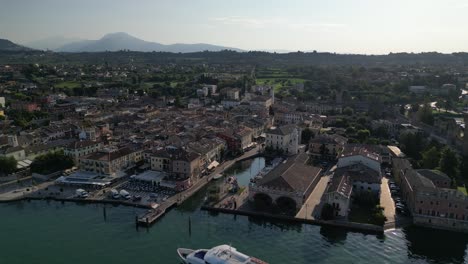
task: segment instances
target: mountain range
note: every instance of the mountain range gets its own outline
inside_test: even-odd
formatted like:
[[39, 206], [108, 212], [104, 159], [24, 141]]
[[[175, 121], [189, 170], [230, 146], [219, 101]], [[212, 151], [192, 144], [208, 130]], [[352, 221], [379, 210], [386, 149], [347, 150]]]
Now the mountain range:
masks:
[[31, 49], [17, 44], [10, 41], [11, 40], [4, 39], [0, 39], [0, 51], [26, 51], [31, 50]]
[[29, 47], [40, 50], [52, 50], [54, 51], [59, 49], [63, 46], [70, 43], [81, 41], [83, 39], [75, 38], [69, 38], [61, 36], [53, 36], [51, 37], [44, 38], [37, 40], [35, 40], [30, 42], [24, 43], [24, 46]]
[[167, 45], [155, 42], [151, 42], [140, 39], [123, 32], [117, 32], [108, 34], [97, 40], [72, 40], [61, 37], [54, 37], [33, 42], [26, 43], [27, 46], [37, 49], [45, 50], [46, 49], [53, 50], [59, 52], [92, 52], [113, 51], [126, 50], [146, 52], [150, 52], [154, 51], [159, 52], [165, 52], [184, 53], [204, 51], [217, 51], [226, 50], [243, 51], [239, 49], [215, 45], [201, 43], [197, 44], [171, 44]]

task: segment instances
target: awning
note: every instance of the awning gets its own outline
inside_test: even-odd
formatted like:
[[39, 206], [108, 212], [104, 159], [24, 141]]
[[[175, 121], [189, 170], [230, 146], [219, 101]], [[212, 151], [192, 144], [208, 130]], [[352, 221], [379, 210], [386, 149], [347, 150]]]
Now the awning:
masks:
[[207, 168], [210, 170], [218, 166], [219, 165], [219, 161], [218, 163], [216, 160], [211, 163], [210, 164]]

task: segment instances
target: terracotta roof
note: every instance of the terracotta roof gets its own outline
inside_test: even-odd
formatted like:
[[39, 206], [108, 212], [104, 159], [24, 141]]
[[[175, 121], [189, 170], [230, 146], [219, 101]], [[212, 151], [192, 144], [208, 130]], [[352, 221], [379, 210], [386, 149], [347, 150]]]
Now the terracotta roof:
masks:
[[130, 149], [126, 147], [113, 151], [108, 151], [110, 152], [105, 151], [101, 151], [93, 153], [83, 158], [84, 159], [96, 160], [105, 161], [112, 161], [114, 160], [130, 154], [134, 152]]
[[319, 174], [321, 170], [320, 168], [306, 165], [305, 164], [308, 158], [307, 154], [302, 153], [290, 158], [279, 165], [263, 177], [263, 179], [257, 185], [262, 186], [273, 188], [284, 189], [290, 191], [305, 192], [312, 182]]
[[71, 143], [66, 146], [66, 148], [71, 149], [78, 149], [83, 148], [85, 147], [99, 144], [100, 142], [88, 140], [83, 140], [79, 141], [76, 141]]

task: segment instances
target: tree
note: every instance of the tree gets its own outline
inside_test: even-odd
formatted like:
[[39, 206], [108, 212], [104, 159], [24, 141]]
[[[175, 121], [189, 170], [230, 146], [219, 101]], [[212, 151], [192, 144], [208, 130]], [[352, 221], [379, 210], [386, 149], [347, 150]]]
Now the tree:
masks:
[[386, 216], [384, 214], [384, 207], [377, 205], [374, 210], [372, 217], [372, 221], [370, 221], [374, 224], [382, 226], [384, 225], [386, 220], [387, 220]]
[[457, 156], [455, 152], [453, 151], [448, 147], [444, 147], [444, 148], [441, 153], [441, 159], [440, 157], [439, 167], [442, 172], [446, 173], [449, 177], [454, 178], [458, 175], [458, 169], [459, 161]]
[[327, 203], [323, 205], [321, 213], [321, 218], [324, 220], [332, 220], [334, 217], [334, 209], [332, 205], [328, 203]]
[[175, 98], [174, 106], [175, 104], [175, 106], [181, 108], [179, 107], [183, 107], [182, 106], [181, 100], [179, 95], [178, 94]]
[[400, 143], [402, 146], [403, 152], [409, 156], [411, 158], [418, 160], [421, 158], [421, 152], [424, 148], [424, 140], [423, 136], [419, 133], [405, 133], [400, 136]]
[[310, 139], [314, 137], [314, 133], [308, 128], [306, 128], [306, 129], [302, 131], [301, 138], [301, 143], [303, 144], [307, 144], [310, 140]]
[[364, 130], [359, 130], [357, 133], [357, 137], [361, 143], [365, 141], [370, 135], [370, 131], [366, 129], [362, 129]]
[[343, 114], [350, 116], [353, 115], [354, 111], [352, 108], [348, 107], [347, 107], [343, 109]]
[[461, 176], [466, 179], [468, 179], [468, 156], [463, 156], [461, 159], [459, 171]]
[[430, 148], [422, 153], [422, 162], [421, 166], [426, 169], [435, 169], [439, 164], [441, 158], [441, 154], [439, 150], [434, 146]]
[[0, 174], [9, 174], [15, 171], [17, 166], [17, 162], [15, 158], [13, 157], [0, 157]]
[[73, 167], [74, 163], [71, 157], [64, 155], [63, 151], [58, 151], [56, 152], [52, 152], [42, 155], [36, 157], [31, 165], [31, 171], [36, 173], [45, 174], [50, 174], [59, 171], [67, 169]]
[[434, 123], [434, 117], [433, 115], [431, 106], [427, 103], [425, 103], [423, 107], [419, 109], [418, 114], [418, 116], [420, 121], [429, 125], [433, 125]]

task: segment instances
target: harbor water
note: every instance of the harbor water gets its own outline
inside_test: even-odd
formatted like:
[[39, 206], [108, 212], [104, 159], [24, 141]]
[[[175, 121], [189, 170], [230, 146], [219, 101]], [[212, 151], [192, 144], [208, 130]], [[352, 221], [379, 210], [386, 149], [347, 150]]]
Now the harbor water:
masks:
[[[240, 251], [272, 263], [464, 263], [468, 262], [467, 235], [413, 227], [402, 230], [391, 230], [380, 236], [347, 231], [342, 229], [301, 224], [293, 224], [248, 217], [214, 213], [200, 210], [204, 195], [204, 189], [180, 206], [170, 211], [150, 228], [137, 228], [134, 223], [136, 215], [142, 213], [141, 209], [131, 207], [96, 204], [79, 204], [68, 202], [40, 201], [25, 201], [0, 204], [0, 264], [33, 263], [45, 263], [49, 264], [76, 263], [99, 264], [103, 263], [122, 264], [126, 263], [139, 264], [160, 263], [165, 264], [180, 263], [176, 251], [177, 247], [200, 248], [208, 248], [221, 244], [230, 244]], [[254, 159], [235, 173], [241, 184], [248, 183], [248, 179], [264, 166], [264, 159]], [[191, 232], [189, 232], [189, 218], [191, 223]]]

